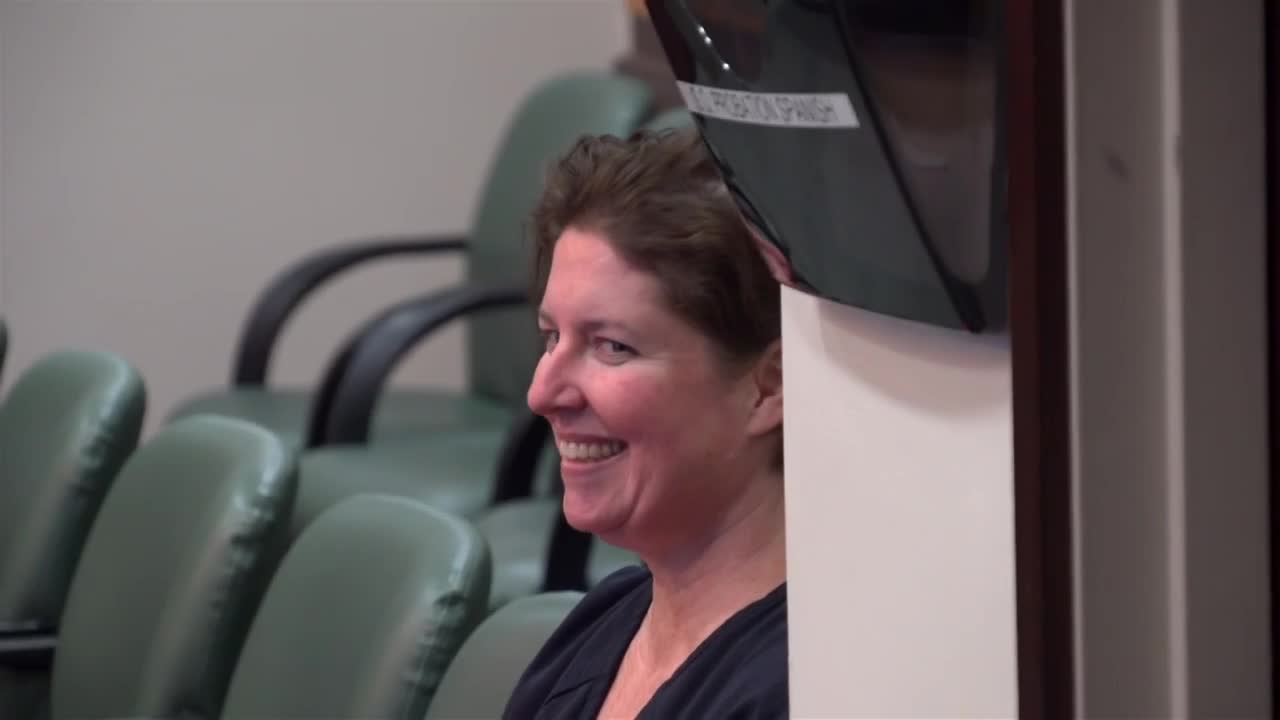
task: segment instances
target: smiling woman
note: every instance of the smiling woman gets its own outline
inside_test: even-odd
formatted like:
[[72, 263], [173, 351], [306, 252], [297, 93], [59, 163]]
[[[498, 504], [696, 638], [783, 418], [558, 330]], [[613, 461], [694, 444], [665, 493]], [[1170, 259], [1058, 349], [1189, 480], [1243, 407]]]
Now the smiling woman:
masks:
[[561, 453], [565, 514], [571, 525], [638, 553], [646, 567], [621, 570], [588, 594], [534, 660], [510, 701], [507, 718], [682, 717], [784, 717], [787, 713], [785, 550], [781, 439], [782, 405], [779, 288], [696, 132], [666, 131], [619, 138], [585, 137], [553, 168], [534, 218], [539, 321], [546, 345], [528, 393], [529, 407], [549, 420]]

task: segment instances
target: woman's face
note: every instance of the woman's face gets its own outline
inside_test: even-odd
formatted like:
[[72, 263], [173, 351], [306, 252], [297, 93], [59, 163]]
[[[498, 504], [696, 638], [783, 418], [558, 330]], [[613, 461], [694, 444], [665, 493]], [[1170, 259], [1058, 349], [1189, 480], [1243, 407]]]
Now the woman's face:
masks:
[[661, 552], [661, 544], [687, 542], [689, 533], [728, 521], [743, 498], [745, 485], [769, 463], [772, 450], [765, 436], [781, 422], [780, 376], [774, 389], [772, 374], [753, 367], [730, 373], [708, 338], [670, 311], [662, 301], [660, 285], [650, 274], [632, 268], [596, 233], [569, 228], [557, 243], [538, 319], [546, 344], [528, 394], [529, 407], [549, 420], [561, 455], [566, 517], [573, 526], [635, 550]]

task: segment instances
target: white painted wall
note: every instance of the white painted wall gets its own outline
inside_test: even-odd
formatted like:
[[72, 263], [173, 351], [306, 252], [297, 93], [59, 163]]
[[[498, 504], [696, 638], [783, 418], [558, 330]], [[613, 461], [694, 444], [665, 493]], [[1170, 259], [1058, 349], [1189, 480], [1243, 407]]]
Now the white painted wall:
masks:
[[1006, 339], [974, 336], [884, 317], [786, 290], [784, 294], [784, 380], [788, 394], [784, 428], [787, 460], [788, 550], [792, 712], [796, 718], [1007, 718], [1016, 715], [1016, 688], [1010, 355]]
[[[227, 383], [234, 339], [249, 304], [273, 273], [314, 248], [375, 233], [449, 231], [466, 228], [489, 156], [507, 117], [525, 91], [554, 73], [577, 67], [605, 67], [628, 47], [629, 29], [622, 0], [446, 0], [422, 2], [175, 2], [71, 0], [52, 2], [0, 0], [0, 149], [0, 231], [4, 274], [0, 304], [13, 332], [13, 369], [54, 348], [71, 345], [114, 349], [130, 357], [145, 373], [151, 393], [150, 427], [176, 400], [197, 389]], [[315, 299], [286, 333], [275, 377], [303, 384], [318, 376], [328, 352], [356, 321], [393, 300], [448, 283], [460, 275], [459, 261], [403, 261], [358, 272]], [[397, 379], [455, 387], [463, 381], [460, 332], [456, 329], [424, 346]]]

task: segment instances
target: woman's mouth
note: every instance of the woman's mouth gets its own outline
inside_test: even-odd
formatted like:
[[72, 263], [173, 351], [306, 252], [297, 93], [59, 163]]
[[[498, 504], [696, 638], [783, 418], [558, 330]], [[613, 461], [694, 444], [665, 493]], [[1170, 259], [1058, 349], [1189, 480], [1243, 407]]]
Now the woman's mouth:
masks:
[[594, 463], [608, 460], [618, 455], [626, 449], [627, 444], [619, 440], [604, 439], [606, 440], [580, 441], [557, 441], [557, 447], [562, 459], [568, 461], [576, 463]]

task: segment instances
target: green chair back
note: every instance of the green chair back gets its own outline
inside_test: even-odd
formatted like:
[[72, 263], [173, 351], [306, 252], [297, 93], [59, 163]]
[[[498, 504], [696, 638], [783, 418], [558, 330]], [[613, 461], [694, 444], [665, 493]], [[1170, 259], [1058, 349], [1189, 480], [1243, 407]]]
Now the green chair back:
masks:
[[559, 592], [524, 597], [507, 604], [484, 621], [467, 640], [448, 669], [427, 714], [428, 720], [455, 720], [461, 718], [499, 718], [520, 677], [550, 636], [582, 597], [580, 592]]
[[69, 583], [89, 530], [110, 485], [138, 441], [146, 406], [143, 380], [130, 364], [115, 355], [98, 352], [64, 351], [43, 358], [20, 376], [0, 407], [0, 627], [53, 627], [62, 613]]
[[169, 425], [131, 456], [102, 506], [72, 582], [54, 660], [51, 695], [52, 720], [84, 720], [88, 718], [216, 718], [235, 662], [265, 585], [284, 549], [287, 516], [297, 487], [294, 458], [274, 434], [247, 422], [213, 416], [192, 416]]
[[669, 108], [655, 116], [645, 123], [646, 128], [654, 130], [692, 128], [694, 124], [692, 115], [686, 108]]
[[465, 521], [406, 498], [361, 494], [341, 502], [319, 516], [297, 539], [271, 584], [242, 653], [224, 706], [224, 720], [313, 720], [317, 718], [360, 718], [364, 720], [421, 718], [451, 658], [485, 613], [491, 571], [488, 551], [478, 534]]
[[[19, 376], [0, 407], [0, 631], [18, 629], [51, 631], [61, 618], [71, 578], [93, 521], [118, 471], [138, 442], [146, 405], [143, 380], [127, 362], [115, 355], [98, 352], [64, 351], [43, 358]], [[38, 717], [47, 712], [49, 679], [48, 668], [0, 668], [0, 718]], [[0, 346], [7, 335], [0, 325]]]

